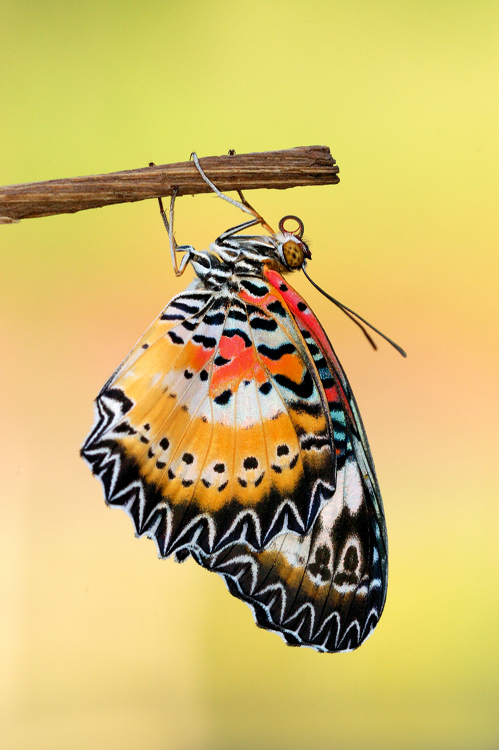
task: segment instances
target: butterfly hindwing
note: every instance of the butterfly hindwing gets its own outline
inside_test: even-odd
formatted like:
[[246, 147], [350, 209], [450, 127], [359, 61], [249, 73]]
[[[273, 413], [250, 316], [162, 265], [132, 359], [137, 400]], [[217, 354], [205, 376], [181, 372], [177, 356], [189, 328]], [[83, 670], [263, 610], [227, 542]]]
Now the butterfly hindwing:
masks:
[[332, 450], [331, 427], [313, 362], [287, 309], [276, 298], [268, 281], [242, 283], [239, 295], [223, 295], [205, 290], [198, 282], [172, 300], [99, 394], [97, 401], [97, 423], [81, 451], [103, 483], [108, 504], [124, 506], [132, 517], [138, 534], [153, 536], [163, 557], [187, 547], [208, 555], [240, 541], [254, 550], [261, 549], [285, 529], [297, 534], [308, 533], [319, 511], [333, 495], [335, 483], [335, 463]]

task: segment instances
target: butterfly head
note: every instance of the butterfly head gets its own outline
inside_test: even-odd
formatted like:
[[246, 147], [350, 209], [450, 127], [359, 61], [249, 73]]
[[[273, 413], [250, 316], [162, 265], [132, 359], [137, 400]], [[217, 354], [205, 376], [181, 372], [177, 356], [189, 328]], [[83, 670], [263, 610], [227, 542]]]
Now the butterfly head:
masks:
[[[303, 267], [307, 259], [311, 259], [311, 253], [307, 245], [302, 239], [304, 228], [303, 223], [297, 216], [289, 215], [282, 218], [279, 224], [280, 233], [275, 235], [275, 239], [277, 243], [277, 253], [280, 261], [286, 270], [291, 271], [299, 269]], [[292, 220], [298, 223], [298, 228], [292, 231], [285, 229], [285, 224], [288, 220]]]

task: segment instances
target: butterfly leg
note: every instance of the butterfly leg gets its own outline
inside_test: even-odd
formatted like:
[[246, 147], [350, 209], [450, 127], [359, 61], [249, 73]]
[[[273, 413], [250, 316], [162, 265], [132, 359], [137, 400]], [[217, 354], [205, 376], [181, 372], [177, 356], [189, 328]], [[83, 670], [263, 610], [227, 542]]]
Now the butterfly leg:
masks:
[[231, 228], [225, 231], [217, 238], [216, 243], [217, 244], [221, 243], [247, 228], [259, 223], [259, 219], [256, 218], [249, 221]]
[[242, 201], [240, 202], [222, 193], [206, 175], [203, 170], [200, 164], [196, 153], [192, 152], [191, 157], [199, 173], [202, 178], [216, 194], [219, 197], [255, 217], [256, 221], [252, 222], [247, 225], [241, 225], [241, 227], [259, 223], [272, 234], [274, 234], [274, 232], [256, 210], [251, 207], [242, 194], [240, 190], [237, 191]]
[[[174, 214], [174, 206], [175, 200], [178, 194], [178, 187], [173, 187], [170, 205], [170, 221], [167, 217], [163, 206], [162, 199], [158, 198], [162, 218], [169, 237], [170, 251], [175, 274], [177, 276], [181, 276], [187, 265], [195, 254], [195, 249], [189, 245], [178, 246], [174, 236], [173, 226]], [[177, 252], [185, 252], [179, 266], [177, 263]]]
[[237, 191], [243, 205], [247, 207], [256, 217], [258, 217], [260, 222], [265, 229], [271, 234], [275, 234], [274, 230], [268, 225], [253, 207], [252, 207], [244, 196], [241, 190], [238, 189]]

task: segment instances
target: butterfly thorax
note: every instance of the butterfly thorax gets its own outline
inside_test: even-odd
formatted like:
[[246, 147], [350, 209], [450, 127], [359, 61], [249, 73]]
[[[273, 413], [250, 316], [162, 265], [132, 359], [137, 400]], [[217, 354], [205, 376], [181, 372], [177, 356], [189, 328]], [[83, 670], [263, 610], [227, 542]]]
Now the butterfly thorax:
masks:
[[[299, 269], [306, 263], [305, 257], [310, 257], [310, 253], [306, 245], [289, 233], [280, 233], [272, 236], [254, 236], [250, 235], [225, 237], [223, 235], [210, 245], [210, 251], [202, 251], [193, 255], [191, 262], [196, 274], [206, 287], [219, 290], [225, 289], [233, 293], [238, 293], [240, 279], [247, 277], [264, 278], [264, 268], [269, 268], [283, 275]], [[291, 258], [292, 266], [287, 262]]]

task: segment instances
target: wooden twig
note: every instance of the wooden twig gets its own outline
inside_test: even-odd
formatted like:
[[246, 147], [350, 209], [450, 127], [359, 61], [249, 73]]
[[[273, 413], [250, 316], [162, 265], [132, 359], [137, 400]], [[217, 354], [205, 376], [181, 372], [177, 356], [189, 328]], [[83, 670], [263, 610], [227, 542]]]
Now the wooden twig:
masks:
[[[174, 187], [178, 187], [179, 195], [209, 192], [210, 188], [202, 179], [192, 161], [105, 174], [0, 187], [0, 223], [16, 223], [21, 219], [68, 213], [114, 204], [170, 196]], [[297, 186], [335, 184], [339, 182], [338, 168], [327, 146], [312, 146], [269, 152], [201, 158], [200, 163], [207, 176], [223, 191], [263, 188], [284, 189]]]

